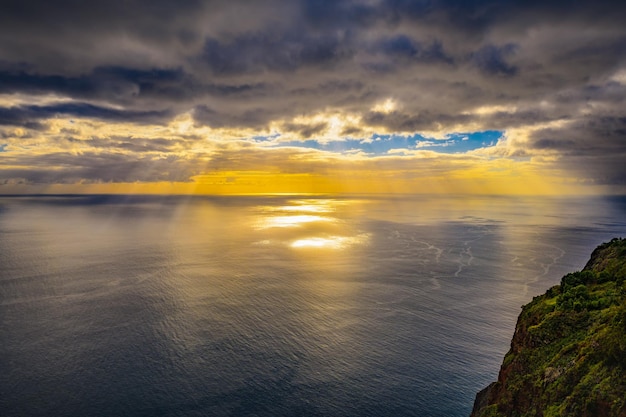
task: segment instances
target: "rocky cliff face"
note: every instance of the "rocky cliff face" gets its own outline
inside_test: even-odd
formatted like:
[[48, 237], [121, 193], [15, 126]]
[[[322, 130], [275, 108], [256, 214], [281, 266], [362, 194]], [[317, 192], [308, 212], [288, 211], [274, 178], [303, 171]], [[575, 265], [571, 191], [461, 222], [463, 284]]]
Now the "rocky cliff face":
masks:
[[609, 416], [626, 417], [626, 239], [615, 239], [595, 249], [583, 271], [568, 274], [562, 278], [560, 285], [553, 287], [524, 307], [518, 319], [510, 350], [506, 355], [500, 370], [498, 380], [477, 394], [471, 417], [516, 417], [535, 416], [542, 417], [567, 416], [600, 417]]

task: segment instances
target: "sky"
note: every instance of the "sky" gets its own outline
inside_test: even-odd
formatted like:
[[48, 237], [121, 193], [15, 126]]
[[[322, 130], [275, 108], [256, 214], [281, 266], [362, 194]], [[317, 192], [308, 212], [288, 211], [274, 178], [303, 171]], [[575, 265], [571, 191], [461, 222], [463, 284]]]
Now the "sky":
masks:
[[185, 193], [230, 194], [269, 193], [459, 193], [504, 194], [609, 194], [626, 193], [626, 1], [406, 0], [178, 0], [79, 1], [75, 0], [3, 0], [0, 16], [0, 194], [29, 193]]

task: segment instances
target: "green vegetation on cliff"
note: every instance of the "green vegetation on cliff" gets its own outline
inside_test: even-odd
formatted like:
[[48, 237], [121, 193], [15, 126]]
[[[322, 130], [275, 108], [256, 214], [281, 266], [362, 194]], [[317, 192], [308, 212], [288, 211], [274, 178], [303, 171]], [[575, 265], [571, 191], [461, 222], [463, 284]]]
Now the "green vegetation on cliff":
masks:
[[611, 416], [626, 417], [626, 239], [615, 239], [596, 248], [583, 271], [568, 274], [562, 278], [561, 284], [551, 288], [543, 295], [536, 297], [523, 308], [518, 320], [510, 351], [506, 354], [497, 381], [477, 395], [472, 417], [572, 416], [597, 417]]

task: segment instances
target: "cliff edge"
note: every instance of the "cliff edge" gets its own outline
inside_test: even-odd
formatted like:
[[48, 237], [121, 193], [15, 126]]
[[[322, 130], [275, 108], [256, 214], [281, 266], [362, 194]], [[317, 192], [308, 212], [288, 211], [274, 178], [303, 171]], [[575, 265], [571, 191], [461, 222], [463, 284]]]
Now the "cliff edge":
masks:
[[626, 240], [617, 238], [596, 248], [582, 271], [564, 275], [559, 285], [553, 287], [524, 306], [518, 319], [510, 350], [505, 356], [497, 380], [477, 394], [471, 417], [524, 417], [528, 416], [549, 417], [561, 416], [602, 417], [626, 417]]

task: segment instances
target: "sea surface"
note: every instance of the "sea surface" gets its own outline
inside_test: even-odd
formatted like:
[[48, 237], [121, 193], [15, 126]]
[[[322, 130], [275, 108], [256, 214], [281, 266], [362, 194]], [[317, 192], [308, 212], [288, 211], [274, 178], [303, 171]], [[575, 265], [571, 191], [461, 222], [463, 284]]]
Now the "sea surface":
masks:
[[537, 198], [437, 196], [395, 197], [282, 196], [246, 197], [77, 196], [0, 196], [0, 416], [469, 416], [476, 392], [495, 379], [508, 347], [521, 306], [559, 282], [564, 273], [582, 269], [596, 245], [626, 233], [626, 198]]

